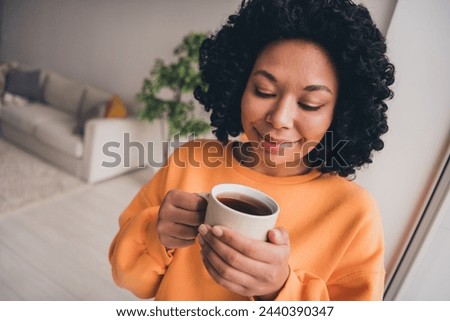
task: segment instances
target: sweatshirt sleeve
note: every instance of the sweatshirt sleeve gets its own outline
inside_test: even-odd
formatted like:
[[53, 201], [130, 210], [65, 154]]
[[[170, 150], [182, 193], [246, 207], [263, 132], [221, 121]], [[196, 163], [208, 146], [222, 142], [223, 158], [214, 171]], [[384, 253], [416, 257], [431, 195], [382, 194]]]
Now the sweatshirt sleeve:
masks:
[[328, 281], [328, 289], [331, 300], [383, 300], [385, 271], [384, 264], [384, 241], [381, 217], [376, 212], [369, 214], [359, 227], [345, 253], [341, 259], [339, 265], [331, 276]]
[[297, 270], [292, 270], [284, 286], [279, 293], [276, 300], [326, 300], [341, 301], [364, 300], [382, 300], [383, 296], [385, 271], [384, 266], [384, 238], [381, 218], [378, 208], [372, 199], [366, 197], [368, 205], [353, 229], [349, 230], [348, 240], [342, 240], [346, 245], [331, 275], [325, 280], [307, 271]]
[[109, 252], [109, 258], [112, 268], [113, 279], [118, 286], [128, 289], [138, 297], [143, 298], [149, 298], [154, 297], [164, 274], [172, 259], [172, 253], [166, 250], [164, 246], [159, 241], [156, 230], [157, 216], [159, 209], [159, 205], [163, 196], [163, 185], [164, 169], [161, 169], [147, 185], [143, 186], [139, 192], [121, 215], [119, 221], [119, 230], [112, 242]]
[[293, 271], [291, 268], [290, 274], [284, 286], [279, 293], [275, 300], [280, 301], [325, 301], [329, 299], [326, 283], [318, 277], [308, 272], [304, 271]]
[[291, 273], [282, 289], [275, 300], [280, 301], [324, 301], [331, 300], [335, 301], [370, 300], [381, 300], [383, 294], [384, 272], [361, 272], [350, 275], [332, 284], [326, 284], [326, 282], [313, 274], [303, 271], [291, 271]]

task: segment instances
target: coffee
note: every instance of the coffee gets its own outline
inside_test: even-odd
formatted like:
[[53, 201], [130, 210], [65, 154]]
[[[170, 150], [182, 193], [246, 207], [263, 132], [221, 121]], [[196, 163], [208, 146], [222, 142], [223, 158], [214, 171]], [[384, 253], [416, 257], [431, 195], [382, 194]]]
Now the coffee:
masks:
[[280, 208], [276, 201], [262, 191], [244, 185], [236, 184], [218, 184], [211, 189], [206, 210], [204, 223], [210, 226], [223, 226], [254, 240], [267, 241], [267, 233], [276, 226]]
[[224, 205], [233, 209], [237, 211], [249, 214], [258, 216], [262, 216], [269, 215], [273, 213], [269, 206], [263, 202], [252, 197], [245, 195], [237, 193], [232, 193], [228, 192], [226, 193], [222, 193], [217, 195], [217, 199]]

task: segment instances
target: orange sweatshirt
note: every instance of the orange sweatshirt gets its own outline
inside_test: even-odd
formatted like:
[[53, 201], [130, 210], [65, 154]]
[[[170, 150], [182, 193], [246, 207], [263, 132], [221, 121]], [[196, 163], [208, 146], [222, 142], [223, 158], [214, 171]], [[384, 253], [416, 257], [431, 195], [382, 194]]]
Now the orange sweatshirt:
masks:
[[257, 188], [270, 195], [277, 201], [281, 209], [277, 224], [287, 229], [290, 237], [291, 251], [289, 262], [290, 276], [276, 299], [283, 300], [382, 300], [384, 281], [383, 257], [384, 253], [382, 222], [375, 202], [365, 190], [356, 184], [340, 177], [313, 171], [301, 176], [281, 177], [266, 176], [241, 165], [232, 157], [232, 145], [228, 144], [225, 149], [218, 141], [197, 141], [188, 143], [176, 150], [169, 160], [168, 165], [162, 168], [140, 191], [122, 214], [119, 221], [120, 228], [110, 247], [109, 257], [115, 282], [121, 287], [127, 288], [140, 298], [153, 298], [160, 300], [242, 300], [253, 299], [240, 296], [223, 288], [212, 279], [203, 265], [198, 242], [186, 248], [167, 251], [159, 241], [156, 230], [157, 217], [159, 206], [167, 192], [173, 188], [196, 193], [209, 191], [217, 183], [237, 183]]

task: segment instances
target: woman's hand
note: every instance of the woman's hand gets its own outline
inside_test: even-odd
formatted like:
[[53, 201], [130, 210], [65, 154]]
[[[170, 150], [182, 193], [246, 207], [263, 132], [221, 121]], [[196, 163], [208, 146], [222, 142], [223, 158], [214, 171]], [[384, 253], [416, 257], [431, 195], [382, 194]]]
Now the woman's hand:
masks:
[[193, 244], [198, 233], [198, 226], [203, 223], [205, 211], [207, 204], [205, 199], [196, 194], [185, 192], [178, 190], [171, 190], [166, 195], [159, 210], [157, 225], [157, 229], [159, 240], [165, 247], [169, 249], [185, 247]]
[[256, 296], [263, 300], [274, 300], [288, 278], [290, 269], [288, 263], [290, 249], [288, 232], [283, 228], [276, 228], [269, 231], [268, 236], [269, 242], [255, 241], [225, 227], [221, 226], [212, 227], [202, 224], [199, 228], [199, 242], [202, 248], [201, 252], [204, 264], [211, 277], [220, 285], [235, 293], [245, 296]]

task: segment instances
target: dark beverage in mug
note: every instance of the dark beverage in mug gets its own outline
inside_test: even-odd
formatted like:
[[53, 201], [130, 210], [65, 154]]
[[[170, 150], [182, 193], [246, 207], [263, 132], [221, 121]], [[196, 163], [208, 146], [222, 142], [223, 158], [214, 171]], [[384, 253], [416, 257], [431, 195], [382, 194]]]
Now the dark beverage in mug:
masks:
[[223, 204], [228, 207], [240, 212], [252, 215], [261, 216], [269, 215], [273, 213], [269, 206], [264, 203], [264, 202], [243, 194], [227, 192], [217, 195], [217, 199]]
[[211, 226], [223, 226], [254, 240], [267, 241], [267, 232], [275, 227], [280, 210], [279, 206], [273, 198], [263, 192], [248, 186], [237, 184], [219, 184], [212, 187], [207, 199], [208, 203], [206, 210], [204, 223]]

